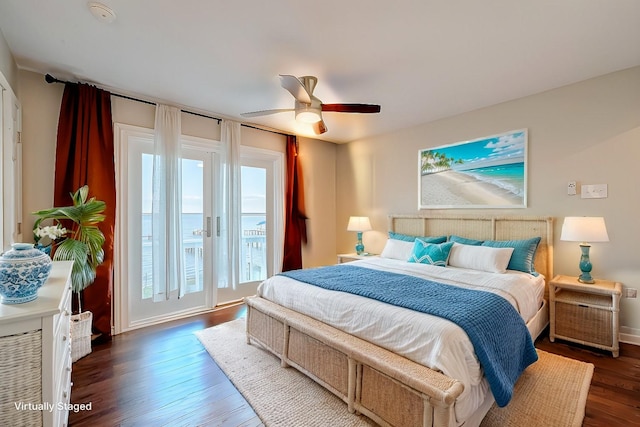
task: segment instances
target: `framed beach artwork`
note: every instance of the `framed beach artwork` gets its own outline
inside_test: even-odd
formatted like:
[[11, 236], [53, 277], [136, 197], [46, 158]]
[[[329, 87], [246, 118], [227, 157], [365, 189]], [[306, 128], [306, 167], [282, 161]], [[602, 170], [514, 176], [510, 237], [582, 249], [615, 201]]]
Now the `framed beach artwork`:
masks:
[[523, 129], [433, 148], [419, 150], [419, 209], [476, 208], [526, 208], [527, 201], [527, 130]]

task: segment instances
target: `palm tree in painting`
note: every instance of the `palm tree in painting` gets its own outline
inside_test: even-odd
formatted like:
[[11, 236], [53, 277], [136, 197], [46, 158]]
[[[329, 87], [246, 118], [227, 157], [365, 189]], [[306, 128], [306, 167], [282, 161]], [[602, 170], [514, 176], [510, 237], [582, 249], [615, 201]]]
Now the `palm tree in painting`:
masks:
[[434, 152], [429, 150], [421, 151], [421, 173], [424, 175], [443, 171], [450, 170], [453, 164], [462, 164], [465, 162], [461, 159], [456, 159], [451, 157], [447, 157], [446, 154], [439, 152]]

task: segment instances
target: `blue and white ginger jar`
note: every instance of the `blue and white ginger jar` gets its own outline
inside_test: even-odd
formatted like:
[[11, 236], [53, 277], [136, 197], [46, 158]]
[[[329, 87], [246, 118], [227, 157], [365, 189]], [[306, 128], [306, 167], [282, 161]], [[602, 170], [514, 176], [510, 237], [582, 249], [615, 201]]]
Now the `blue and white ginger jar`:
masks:
[[34, 248], [34, 245], [29, 243], [13, 243], [11, 249], [0, 256], [0, 302], [4, 304], [16, 304], [25, 303], [36, 299], [38, 289], [46, 282], [52, 267], [52, 262], [50, 257], [43, 252]]

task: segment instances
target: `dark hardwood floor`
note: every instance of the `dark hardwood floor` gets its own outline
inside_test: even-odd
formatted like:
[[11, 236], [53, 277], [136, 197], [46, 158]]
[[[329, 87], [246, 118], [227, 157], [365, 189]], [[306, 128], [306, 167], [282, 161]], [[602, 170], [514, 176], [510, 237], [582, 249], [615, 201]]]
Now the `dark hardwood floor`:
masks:
[[[249, 405], [221, 371], [192, 332], [245, 316], [245, 306], [238, 305], [218, 310], [214, 312], [118, 335], [110, 342], [94, 346], [92, 353], [74, 364], [72, 375], [73, 386], [71, 400], [73, 404], [91, 403], [91, 410], [70, 412], [69, 420], [70, 426], [258, 426], [262, 423]], [[588, 398], [584, 427], [640, 426], [640, 347], [622, 343], [619, 358], [613, 359], [609, 353], [558, 341], [551, 344], [547, 334], [536, 342], [536, 346], [545, 351], [592, 363], [596, 366]]]
[[620, 343], [620, 357], [613, 358], [610, 352], [598, 350], [576, 344], [571, 344], [558, 340], [551, 344], [549, 339], [547, 330], [536, 342], [537, 348], [548, 352], [594, 364], [595, 368], [588, 397], [583, 427], [611, 427], [618, 426], [623, 427], [640, 426], [640, 346]]
[[72, 374], [73, 385], [71, 399], [72, 404], [91, 403], [91, 410], [69, 412], [69, 422], [71, 426], [242, 426], [250, 427], [263, 425], [254, 411], [211, 358], [192, 332], [245, 316], [246, 308], [242, 305], [236, 305], [198, 316], [133, 331], [115, 336], [111, 342], [93, 346], [91, 354], [74, 363]]

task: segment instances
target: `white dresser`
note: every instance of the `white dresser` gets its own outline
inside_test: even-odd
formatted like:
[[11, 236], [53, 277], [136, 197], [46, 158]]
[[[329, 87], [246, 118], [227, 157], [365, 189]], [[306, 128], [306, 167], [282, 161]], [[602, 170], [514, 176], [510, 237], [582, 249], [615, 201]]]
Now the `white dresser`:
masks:
[[67, 426], [71, 387], [70, 320], [71, 308], [71, 291], [70, 278], [72, 261], [54, 262], [49, 279], [38, 291], [37, 299], [28, 303], [11, 305], [0, 304], [0, 425], [5, 426], [23, 425], [36, 426]]

